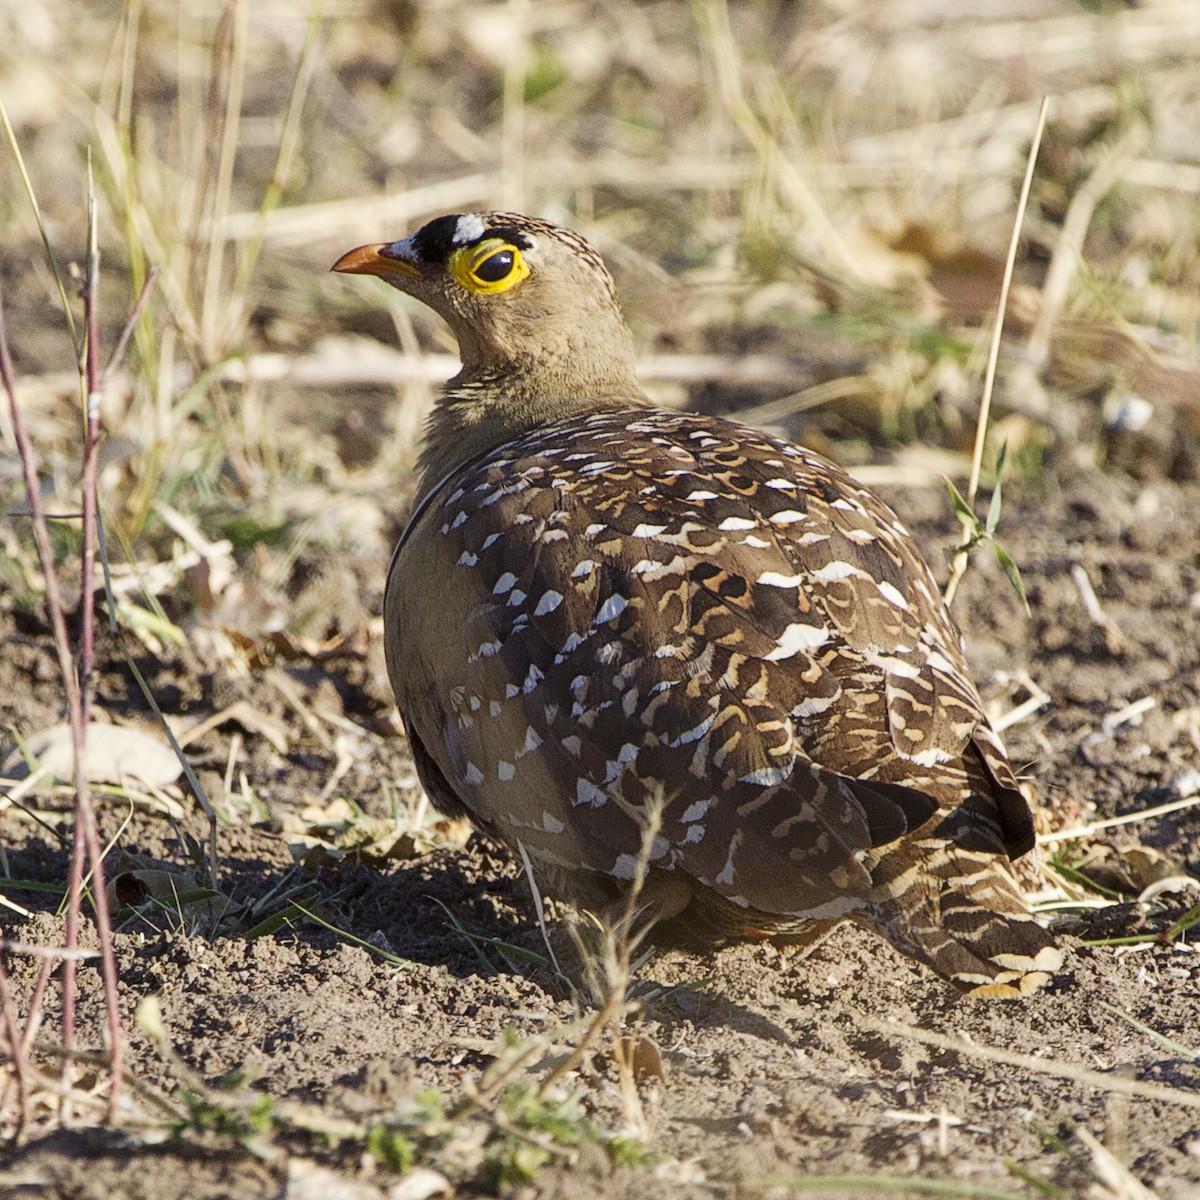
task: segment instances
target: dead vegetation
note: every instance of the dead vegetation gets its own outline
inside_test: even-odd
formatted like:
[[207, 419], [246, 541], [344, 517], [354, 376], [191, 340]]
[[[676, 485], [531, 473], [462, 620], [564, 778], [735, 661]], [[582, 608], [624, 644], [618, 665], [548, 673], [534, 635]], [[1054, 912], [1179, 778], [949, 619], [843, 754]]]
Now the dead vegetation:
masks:
[[[1194, 837], [1165, 854], [1152, 830], [1195, 817], [1200, 727], [1197, 659], [1177, 644], [1200, 594], [1193, 539], [1157, 565], [1145, 529], [1196, 502], [1200, 436], [1199, 11], [1191, 0], [1121, 4], [1027, 0], [998, 20], [987, 6], [731, 3], [399, 0], [185, 6], [138, 0], [108, 12], [53, 2], [6, 16], [1, 93], [10, 127], [1, 277], [13, 381], [0, 435], [0, 621], [11, 656], [0, 672], [8, 751], [0, 793], [0, 1026], [8, 1055], [0, 1119], [13, 1142], [109, 1120], [146, 1144], [165, 1137], [254, 1156], [314, 1188], [353, 1175], [368, 1195], [404, 1174], [411, 1196], [543, 1185], [591, 1195], [604, 1175], [582, 1146], [676, 1194], [710, 1195], [743, 1183], [853, 1195], [883, 1185], [959, 1195], [1096, 1194], [1185, 1196], [1200, 1140], [1176, 1117], [1165, 1166], [1122, 1105], [1194, 1106], [1193, 1042], [1165, 1030], [1196, 986], [1188, 933], [1199, 918]], [[994, 535], [1030, 581], [1029, 653], [986, 664], [985, 685], [1044, 802], [1043, 860], [1027, 881], [1036, 902], [1092, 945], [1177, 985], [1172, 1007], [1119, 1014], [1165, 1054], [1124, 1087], [1110, 1046], [1088, 1065], [1057, 1061], [1082, 1097], [1010, 1171], [987, 1137], [956, 1162], [950, 1136], [968, 1117], [907, 1110], [928, 1137], [906, 1158], [881, 1134], [819, 1171], [789, 1141], [825, 1127], [790, 1101], [771, 1118], [730, 1113], [713, 1149], [690, 1153], [665, 1095], [702, 1055], [768, 1053], [751, 1044], [718, 1051], [691, 1022], [696, 975], [639, 989], [632, 940], [610, 930], [575, 956], [592, 965], [592, 993], [555, 1010], [567, 986], [548, 938], [442, 904], [479, 976], [518, 979], [512, 1030], [406, 1051], [439, 1062], [435, 1089], [411, 1084], [378, 1113], [323, 1106], [321, 1087], [229, 1075], [183, 1059], [136, 949], [230, 938], [273, 955], [277, 938], [327, 936], [394, 974], [418, 970], [411, 958], [341, 890], [464, 843], [466, 830], [429, 812], [403, 751], [380, 667], [377, 616], [386, 555], [412, 494], [406, 473], [434, 385], [454, 371], [445, 336], [427, 312], [346, 288], [324, 273], [347, 244], [398, 235], [433, 214], [473, 207], [532, 209], [583, 227], [613, 265], [653, 395], [663, 403], [734, 413], [826, 452], [924, 513], [950, 575], [956, 526], [943, 478], [966, 489], [962, 544]], [[1019, 240], [989, 422], [978, 417], [1017, 195], [1044, 95], [1051, 106]], [[974, 639], [1014, 611], [981, 556], [956, 605]], [[877, 1036], [971, 1058], [971, 1044], [900, 1013]], [[1160, 630], [1120, 593], [1158, 567], [1175, 609]], [[1037, 1074], [1010, 1017], [979, 1057]], [[75, 1036], [75, 965], [102, 954], [105, 989], [81, 975], [82, 1041]], [[997, 498], [1001, 448], [1008, 459], [1004, 508], [973, 519], [976, 485]], [[1041, 503], [1084, 529], [1044, 546]], [[68, 1178], [22, 1158], [3, 1182]], [[772, 1142], [761, 1163], [737, 1155], [743, 1130]], [[1064, 603], [1082, 613], [1065, 650], [1053, 622]], [[95, 221], [87, 221], [87, 149], [96, 178]], [[1077, 656], [1075, 674], [1056, 674], [1055, 654]], [[122, 1049], [135, 1064], [122, 1094]]]

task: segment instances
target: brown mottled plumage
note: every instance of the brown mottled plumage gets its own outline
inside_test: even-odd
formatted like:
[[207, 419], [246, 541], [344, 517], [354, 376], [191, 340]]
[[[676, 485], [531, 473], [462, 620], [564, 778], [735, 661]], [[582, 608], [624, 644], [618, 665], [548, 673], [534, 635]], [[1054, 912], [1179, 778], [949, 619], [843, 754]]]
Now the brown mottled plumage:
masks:
[[391, 564], [384, 612], [388, 669], [423, 782], [433, 801], [526, 852], [555, 889], [589, 905], [614, 899], [636, 874], [648, 803], [664, 802], [644, 893], [654, 918], [702, 940], [772, 937], [807, 940], [846, 918], [874, 930], [966, 992], [1004, 997], [1030, 993], [1061, 965], [1060, 953], [1025, 908], [1006, 863], [1033, 847], [1031, 816], [966, 668], [960, 635], [910, 537], [886, 504], [821, 456], [728, 421], [652, 408], [636, 384], [631, 340], [602, 260], [577, 233], [514, 213], [443, 216], [401, 242], [352, 250], [334, 269], [379, 276], [437, 310], [458, 337], [464, 364], [430, 417], [417, 507]]

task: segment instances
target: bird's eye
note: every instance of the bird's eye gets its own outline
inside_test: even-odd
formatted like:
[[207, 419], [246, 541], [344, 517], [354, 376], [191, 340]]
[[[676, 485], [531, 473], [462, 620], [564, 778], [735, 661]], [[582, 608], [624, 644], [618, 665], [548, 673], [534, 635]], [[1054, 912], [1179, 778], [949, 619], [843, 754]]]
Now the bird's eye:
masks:
[[510, 250], [502, 250], [490, 255], [474, 269], [473, 274], [476, 279], [492, 284], [500, 282], [508, 276], [514, 268], [515, 262], [514, 252]]
[[500, 238], [490, 238], [478, 244], [462, 248], [453, 254], [449, 263], [450, 274], [458, 283], [471, 292], [485, 294], [496, 294], [507, 290], [526, 278], [530, 271], [518, 248]]

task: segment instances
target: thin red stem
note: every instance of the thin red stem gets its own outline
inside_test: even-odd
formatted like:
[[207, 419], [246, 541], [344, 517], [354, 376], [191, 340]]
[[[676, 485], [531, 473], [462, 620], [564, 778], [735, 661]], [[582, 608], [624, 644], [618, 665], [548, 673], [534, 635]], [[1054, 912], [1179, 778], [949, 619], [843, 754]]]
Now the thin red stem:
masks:
[[0, 379], [8, 396], [12, 423], [28, 499], [34, 537], [46, 590], [46, 605], [67, 697], [67, 706], [69, 710], [77, 705], [78, 689], [57, 574], [55, 569], [38, 477], [39, 457], [25, 427], [16, 395], [13, 366], [8, 346], [2, 298], [0, 295]]
[[[123, 1038], [120, 1015], [116, 965], [105, 882], [104, 863], [86, 769], [87, 733], [90, 720], [95, 638], [95, 605], [94, 584], [97, 537], [97, 463], [100, 438], [101, 388], [98, 300], [100, 261], [96, 232], [94, 197], [89, 186], [89, 249], [87, 274], [83, 295], [87, 336], [83, 376], [86, 394], [83, 487], [82, 571], [78, 725], [72, 721], [75, 746], [76, 830], [81, 828], [92, 873], [92, 899], [97, 926], [110, 1039], [111, 1066], [110, 1117], [117, 1120], [123, 1070]], [[73, 962], [65, 963], [67, 974], [73, 974]]]

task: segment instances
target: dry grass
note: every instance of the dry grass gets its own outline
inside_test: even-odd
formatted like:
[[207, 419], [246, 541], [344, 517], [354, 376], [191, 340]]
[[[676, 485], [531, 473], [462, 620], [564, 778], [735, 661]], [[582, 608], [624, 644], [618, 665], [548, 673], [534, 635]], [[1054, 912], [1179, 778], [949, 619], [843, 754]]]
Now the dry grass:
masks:
[[[103, 388], [100, 496], [125, 627], [152, 649], [182, 635], [245, 670], [251, 645], [277, 636], [312, 651], [368, 627], [344, 589], [291, 591], [297, 561], [313, 550], [367, 560], [384, 554], [433, 383], [451, 372], [446, 335], [427, 312], [349, 290], [325, 271], [347, 244], [399, 235], [436, 213], [478, 206], [525, 208], [579, 225], [612, 262], [645, 358], [648, 386], [661, 401], [737, 410], [857, 465], [879, 464], [917, 438], [945, 453], [915, 479], [938, 487], [940, 471], [966, 477], [1003, 256], [1040, 96], [1054, 103], [1022, 241], [995, 403], [1013, 459], [1027, 467], [1105, 456], [1105, 403], [1129, 396], [1149, 403], [1167, 443], [1200, 436], [1200, 171], [1200, 10], [1192, 0], [1153, 0], [1135, 7], [1032, 0], [1001, 21], [985, 6], [891, 0], [871, 5], [541, 0], [483, 5], [355, 0], [194, 5], [134, 0], [121, 11], [54, 0], [5, 16], [4, 96], [57, 255], [84, 259], [82, 152], [91, 148], [100, 176], [101, 321], [109, 345], [154, 267], [160, 278], [134, 329], [128, 362]], [[50, 512], [79, 511], [82, 438], [69, 343], [51, 312], [57, 299], [30, 208], [11, 188], [0, 213], [10, 337], [27, 426], [43, 457], [42, 492]], [[0, 524], [0, 604], [36, 608], [48, 587], [26, 522]], [[599, 1032], [625, 1005], [630, 942], [609, 942]], [[23, 508], [12, 427], [0, 416], [0, 504]], [[78, 537], [60, 524], [52, 548], [70, 591], [81, 589]], [[625, 1041], [615, 1040], [629, 1119], [645, 1126]], [[342, 734], [316, 715], [310, 728], [331, 753]], [[1158, 451], [1162, 436], [1138, 469], [1176, 469]]]

